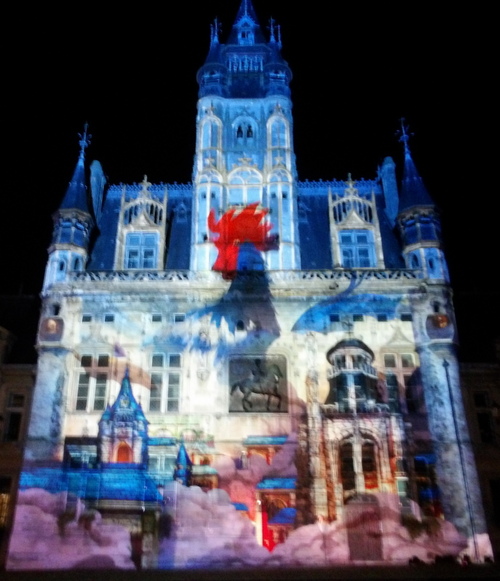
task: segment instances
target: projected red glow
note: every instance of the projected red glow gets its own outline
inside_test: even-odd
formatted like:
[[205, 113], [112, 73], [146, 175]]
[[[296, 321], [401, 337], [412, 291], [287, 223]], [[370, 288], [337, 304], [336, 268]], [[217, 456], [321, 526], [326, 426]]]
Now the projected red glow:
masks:
[[233, 278], [238, 268], [238, 261], [240, 246], [244, 243], [251, 243], [259, 251], [271, 250], [277, 247], [277, 237], [268, 235], [273, 226], [265, 219], [270, 210], [263, 208], [259, 208], [259, 203], [254, 203], [244, 207], [233, 208], [227, 211], [217, 223], [215, 216], [215, 210], [211, 211], [208, 218], [208, 226], [211, 232], [217, 235], [213, 240], [218, 251], [218, 255], [212, 269], [221, 272], [225, 278]]

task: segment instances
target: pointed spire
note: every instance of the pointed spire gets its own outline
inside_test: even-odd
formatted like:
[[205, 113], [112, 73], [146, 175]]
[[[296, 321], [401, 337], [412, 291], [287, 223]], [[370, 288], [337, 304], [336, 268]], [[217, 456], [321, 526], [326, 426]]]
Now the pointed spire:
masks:
[[250, 45], [264, 43], [266, 42], [263, 34], [261, 30], [257, 16], [251, 0], [243, 0], [240, 6], [234, 22], [230, 36], [228, 40], [228, 44], [245, 45]]
[[87, 193], [85, 170], [85, 150], [90, 143], [91, 136], [88, 132], [88, 124], [85, 122], [83, 134], [79, 134], [79, 139], [80, 151], [78, 161], [71, 180], [69, 184], [64, 198], [59, 209], [77, 209], [90, 214]]
[[130, 420], [134, 417], [141, 420], [146, 420], [141, 406], [136, 400], [132, 390], [130, 379], [130, 373], [128, 365], [127, 365], [124, 376], [121, 383], [120, 390], [115, 401], [110, 408], [105, 413], [112, 418], [115, 419], [119, 416], [126, 416]]
[[273, 43], [277, 42], [276, 41], [275, 36], [275, 30], [274, 26], [275, 20], [271, 17], [269, 21], [270, 38], [270, 42]]
[[189, 486], [191, 481], [192, 466], [192, 462], [184, 445], [184, 443], [181, 443], [176, 460], [176, 467], [174, 471], [174, 480], [178, 481], [185, 486]]
[[270, 45], [277, 45], [277, 48], [280, 49], [282, 48], [281, 35], [281, 29], [280, 25], [275, 25], [275, 19], [271, 17], [269, 20], [269, 26], [268, 28], [270, 32]]
[[253, 20], [256, 25], [258, 25], [258, 21], [255, 10], [251, 1], [252, 0], [242, 0], [235, 21], [235, 26], [243, 17], [247, 17]]
[[216, 44], [219, 44], [219, 39], [220, 25], [217, 18], [215, 18], [214, 21], [213, 25], [211, 25], [211, 47]]
[[399, 207], [399, 212], [401, 212], [415, 206], [434, 206], [434, 203], [424, 184], [422, 179], [417, 170], [412, 158], [409, 145], [410, 135], [404, 117], [401, 120], [401, 131], [400, 140], [404, 145], [404, 156], [405, 154], [404, 168]]

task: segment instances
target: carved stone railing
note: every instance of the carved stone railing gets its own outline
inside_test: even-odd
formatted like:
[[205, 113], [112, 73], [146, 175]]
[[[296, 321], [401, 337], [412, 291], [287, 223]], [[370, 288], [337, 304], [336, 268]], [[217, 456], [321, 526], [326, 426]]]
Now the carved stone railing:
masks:
[[[415, 280], [419, 278], [419, 271], [402, 269], [392, 270], [340, 270], [304, 271], [285, 271], [247, 272], [238, 274], [238, 280], [258, 280], [265, 276], [268, 282], [277, 284], [285, 282], [322, 281], [359, 280], [357, 281], [372, 280]], [[160, 271], [128, 270], [126, 271], [91, 271], [73, 272], [68, 275], [68, 282], [100, 282], [123, 281], [129, 282], [144, 281], [195, 282], [224, 282], [220, 273], [212, 271], [166, 270]]]
[[271, 271], [267, 273], [270, 281], [275, 282], [299, 280], [323, 280], [327, 281], [336, 280], [351, 280], [355, 279], [360, 280], [389, 280], [408, 279], [413, 280], [419, 278], [419, 271], [402, 269], [392, 270], [371, 270], [363, 269], [355, 270], [339, 269], [337, 270], [313, 271]]

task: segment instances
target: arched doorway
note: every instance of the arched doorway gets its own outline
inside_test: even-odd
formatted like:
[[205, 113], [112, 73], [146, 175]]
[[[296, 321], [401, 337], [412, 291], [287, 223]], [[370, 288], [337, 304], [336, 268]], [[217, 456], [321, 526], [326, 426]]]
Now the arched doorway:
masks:
[[116, 463], [133, 463], [133, 452], [131, 447], [125, 442], [121, 442], [117, 448], [116, 457]]

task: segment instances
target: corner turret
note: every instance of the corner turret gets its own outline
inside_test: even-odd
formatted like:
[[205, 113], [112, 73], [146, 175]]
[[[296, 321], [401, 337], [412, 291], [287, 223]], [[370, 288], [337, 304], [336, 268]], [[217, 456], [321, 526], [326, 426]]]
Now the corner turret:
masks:
[[44, 290], [52, 283], [66, 280], [67, 272], [84, 270], [88, 257], [88, 252], [91, 232], [95, 224], [89, 204], [88, 193], [86, 182], [85, 159], [85, 150], [90, 143], [90, 136], [87, 131], [89, 125], [85, 124], [83, 134], [79, 135], [80, 154], [71, 180], [69, 184], [64, 198], [59, 209], [53, 216], [54, 226], [52, 242], [49, 248], [49, 261], [43, 286]]
[[403, 245], [403, 254], [408, 268], [421, 270], [423, 278], [444, 280], [449, 283], [449, 277], [447, 265], [441, 246], [441, 224], [439, 215], [434, 203], [417, 170], [412, 158], [409, 146], [409, 134], [403, 118], [402, 122], [401, 141], [404, 145], [405, 161], [397, 222]]

